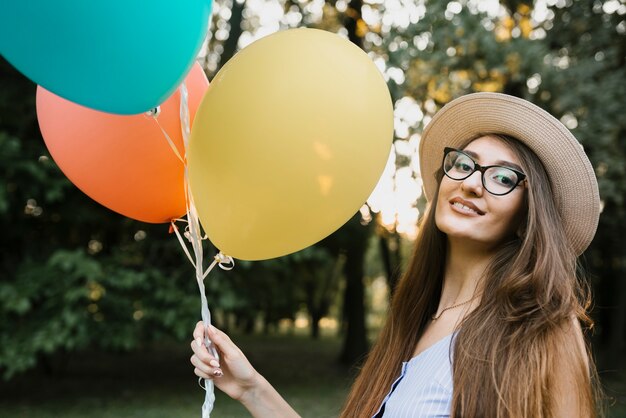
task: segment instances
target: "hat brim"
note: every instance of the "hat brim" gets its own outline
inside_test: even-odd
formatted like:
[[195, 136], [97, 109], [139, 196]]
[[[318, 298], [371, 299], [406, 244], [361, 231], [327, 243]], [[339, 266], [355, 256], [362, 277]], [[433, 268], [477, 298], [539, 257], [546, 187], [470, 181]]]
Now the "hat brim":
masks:
[[572, 134], [561, 122], [539, 107], [523, 99], [499, 93], [472, 93], [454, 100], [442, 108], [427, 125], [422, 135], [419, 151], [420, 157], [420, 167], [426, 198], [431, 201], [437, 186], [436, 174], [441, 165], [445, 147], [459, 147], [465, 144], [467, 140], [481, 134], [495, 133], [509, 135], [521, 141], [535, 153], [544, 165], [550, 179], [556, 205], [561, 215], [565, 231], [573, 250], [579, 255], [587, 248], [596, 232], [600, 210], [600, 202], [597, 182], [593, 168], [581, 145]]

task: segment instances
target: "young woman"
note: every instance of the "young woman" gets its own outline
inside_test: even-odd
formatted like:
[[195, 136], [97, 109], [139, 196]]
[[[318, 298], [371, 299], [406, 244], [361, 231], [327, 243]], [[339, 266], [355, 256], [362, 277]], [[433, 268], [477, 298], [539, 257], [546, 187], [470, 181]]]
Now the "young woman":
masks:
[[[577, 258], [588, 246], [596, 230], [600, 210], [597, 183], [593, 170], [580, 144], [557, 119], [525, 100], [497, 93], [475, 93], [456, 99], [439, 111], [425, 129], [420, 146], [420, 165], [425, 192], [431, 203], [423, 218], [413, 257], [392, 298], [388, 318], [349, 395], [340, 417], [421, 417], [506, 418], [591, 417], [596, 415], [595, 372], [580, 325], [590, 326], [588, 293], [577, 272]], [[200, 322], [194, 332], [192, 363], [198, 376], [213, 379], [217, 387], [244, 404], [254, 417], [294, 417], [299, 416], [255, 369], [224, 333], [213, 328], [207, 334], [221, 352], [220, 363], [201, 345], [204, 329]]]

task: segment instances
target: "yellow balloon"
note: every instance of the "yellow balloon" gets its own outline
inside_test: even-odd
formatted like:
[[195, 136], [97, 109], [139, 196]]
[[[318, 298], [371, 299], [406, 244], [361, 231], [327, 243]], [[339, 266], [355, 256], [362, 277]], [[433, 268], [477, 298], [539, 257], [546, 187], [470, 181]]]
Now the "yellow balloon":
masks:
[[220, 70], [211, 83], [196, 114], [187, 155], [190, 187], [202, 225], [214, 245], [225, 254], [244, 260], [268, 259], [298, 251], [326, 237], [350, 219], [365, 202], [375, 186], [384, 168], [390, 152], [393, 134], [393, 107], [388, 89], [381, 73], [366, 53], [350, 42], [333, 33], [312, 29], [293, 29], [276, 33], [256, 41], [239, 52]]

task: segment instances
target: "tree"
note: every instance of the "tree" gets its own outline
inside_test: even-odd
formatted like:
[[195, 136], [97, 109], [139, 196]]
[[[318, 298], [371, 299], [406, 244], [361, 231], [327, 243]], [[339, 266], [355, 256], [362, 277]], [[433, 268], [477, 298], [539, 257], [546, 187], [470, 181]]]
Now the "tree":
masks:
[[350, 366], [357, 364], [362, 361], [369, 348], [365, 318], [365, 291], [363, 282], [365, 274], [365, 255], [373, 227], [372, 223], [363, 225], [360, 213], [357, 213], [341, 228], [324, 240], [320, 244], [338, 256], [344, 253], [345, 259], [343, 267], [346, 283], [343, 296], [341, 329], [343, 336], [343, 344], [339, 359], [341, 363]]
[[547, 64], [541, 74], [541, 83], [534, 97], [546, 106], [568, 126], [585, 147], [595, 169], [599, 184], [603, 208], [597, 233], [586, 255], [587, 267], [592, 276], [596, 301], [594, 313], [597, 325], [597, 346], [604, 355], [600, 357], [601, 367], [624, 366], [623, 352], [626, 345], [626, 284], [626, 248], [622, 243], [626, 222], [626, 121], [623, 116], [626, 105], [626, 22], [624, 18], [626, 7], [615, 2], [579, 1], [550, 9], [554, 15], [545, 40], [550, 53], [546, 55]]
[[[410, 24], [406, 21], [383, 25], [376, 50], [386, 61], [386, 72], [396, 104], [405, 101], [413, 103], [413, 119], [399, 117], [396, 124], [397, 141], [409, 143], [416, 138], [434, 113], [452, 98], [475, 91], [497, 91], [526, 98], [555, 115], [569, 128], [585, 147], [597, 174], [603, 208], [597, 235], [585, 256], [593, 281], [597, 304], [594, 314], [598, 327], [597, 345], [606, 353], [606, 364], [615, 365], [623, 361], [621, 354], [626, 343], [626, 286], [623, 281], [626, 271], [626, 252], [620, 240], [624, 233], [625, 217], [626, 168], [625, 123], [622, 110], [626, 107], [626, 41], [625, 6], [617, 2], [583, 0], [575, 2], [557, 2], [549, 6], [539, 3], [512, 0], [501, 2], [502, 10], [489, 16], [479, 9], [480, 3], [460, 1], [445, 3], [429, 1], [420, 4], [424, 7], [412, 14]], [[412, 162], [400, 159], [400, 165], [418, 166]]]

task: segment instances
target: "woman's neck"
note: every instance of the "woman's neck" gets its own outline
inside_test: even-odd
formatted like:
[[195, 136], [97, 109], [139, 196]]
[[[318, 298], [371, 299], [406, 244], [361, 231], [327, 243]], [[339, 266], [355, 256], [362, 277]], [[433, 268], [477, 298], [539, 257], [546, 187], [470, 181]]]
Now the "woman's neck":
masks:
[[448, 239], [446, 261], [442, 291], [440, 302], [440, 307], [445, 307], [466, 301], [480, 294], [481, 279], [485, 271], [493, 256], [493, 252], [487, 250], [483, 247], [473, 245], [469, 245], [465, 242]]

